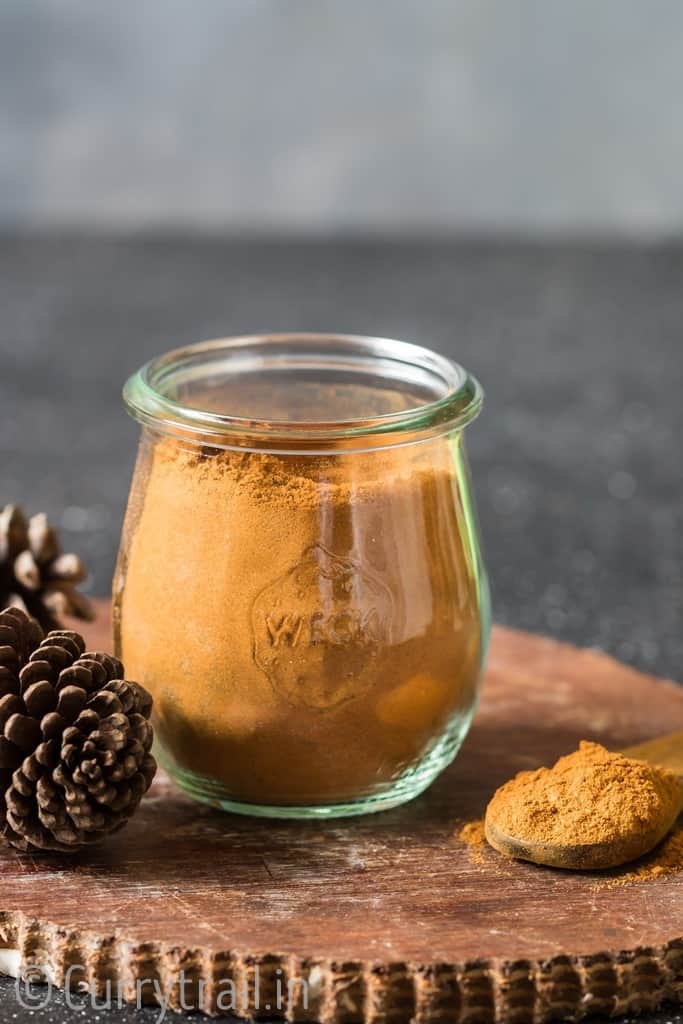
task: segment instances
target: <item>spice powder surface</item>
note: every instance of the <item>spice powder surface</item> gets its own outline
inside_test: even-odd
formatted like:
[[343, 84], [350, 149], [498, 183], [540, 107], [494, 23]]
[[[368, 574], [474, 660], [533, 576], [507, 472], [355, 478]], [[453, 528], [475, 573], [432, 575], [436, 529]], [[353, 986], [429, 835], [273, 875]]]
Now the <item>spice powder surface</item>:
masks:
[[563, 845], [579, 845], [623, 842], [671, 816], [680, 799], [678, 780], [674, 774], [651, 764], [609, 751], [598, 743], [583, 741], [577, 750], [559, 759], [553, 767], [521, 772], [496, 791], [487, 809], [498, 829], [509, 835], [533, 842]]

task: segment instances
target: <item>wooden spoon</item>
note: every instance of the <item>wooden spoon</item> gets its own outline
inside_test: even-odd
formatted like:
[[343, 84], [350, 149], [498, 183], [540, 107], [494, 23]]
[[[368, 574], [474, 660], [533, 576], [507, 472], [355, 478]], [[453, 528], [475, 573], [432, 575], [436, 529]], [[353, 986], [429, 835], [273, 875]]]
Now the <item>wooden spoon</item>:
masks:
[[667, 814], [662, 813], [659, 817], [637, 832], [610, 842], [574, 845], [531, 841], [522, 836], [508, 835], [498, 825], [493, 814], [487, 811], [485, 826], [486, 837], [491, 846], [507, 856], [553, 867], [577, 870], [587, 870], [614, 867], [639, 858], [654, 848], [670, 831], [683, 808], [683, 730], [622, 750], [625, 756], [646, 761], [671, 771], [680, 777], [679, 800]]

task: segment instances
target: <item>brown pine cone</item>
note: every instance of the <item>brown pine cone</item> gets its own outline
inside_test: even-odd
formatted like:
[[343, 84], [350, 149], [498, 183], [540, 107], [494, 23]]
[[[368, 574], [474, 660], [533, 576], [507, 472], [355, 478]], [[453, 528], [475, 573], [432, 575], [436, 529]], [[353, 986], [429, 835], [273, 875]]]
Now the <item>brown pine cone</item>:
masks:
[[87, 574], [78, 555], [62, 553], [56, 530], [49, 524], [45, 514], [39, 514], [27, 519], [19, 506], [7, 505], [0, 512], [0, 608], [8, 604], [22, 609], [38, 620], [45, 629], [57, 628], [63, 615], [89, 620], [94, 617], [92, 605], [76, 588]]
[[141, 685], [123, 680], [123, 666], [117, 658], [101, 653], [86, 653], [83, 638], [76, 632], [61, 630], [44, 635], [40, 626], [17, 607], [0, 612], [0, 830], [9, 844], [23, 851], [44, 850], [73, 851], [121, 828], [136, 810], [157, 769], [150, 751], [154, 734], [149, 720], [153, 699]]

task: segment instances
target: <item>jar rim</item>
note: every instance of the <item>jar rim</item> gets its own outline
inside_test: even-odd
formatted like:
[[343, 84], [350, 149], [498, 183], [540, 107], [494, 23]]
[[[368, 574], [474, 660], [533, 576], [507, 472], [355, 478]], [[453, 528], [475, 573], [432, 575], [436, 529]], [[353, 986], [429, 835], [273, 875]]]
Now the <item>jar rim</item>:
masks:
[[[478, 381], [456, 362], [418, 344], [386, 338], [343, 334], [295, 332], [246, 335], [214, 339], [176, 348], [145, 364], [127, 380], [122, 393], [127, 410], [137, 421], [157, 431], [217, 447], [249, 449], [261, 451], [306, 450], [325, 450], [331, 447], [389, 447], [461, 430], [479, 414], [484, 393]], [[347, 371], [362, 364], [381, 379], [391, 371], [396, 382], [415, 383], [417, 379], [441, 392], [437, 397], [394, 412], [327, 420], [262, 418], [211, 411], [178, 401], [167, 393], [180, 382], [196, 379], [223, 355], [222, 369], [231, 373], [278, 369], [292, 371], [315, 368], [328, 371], [338, 368]]]

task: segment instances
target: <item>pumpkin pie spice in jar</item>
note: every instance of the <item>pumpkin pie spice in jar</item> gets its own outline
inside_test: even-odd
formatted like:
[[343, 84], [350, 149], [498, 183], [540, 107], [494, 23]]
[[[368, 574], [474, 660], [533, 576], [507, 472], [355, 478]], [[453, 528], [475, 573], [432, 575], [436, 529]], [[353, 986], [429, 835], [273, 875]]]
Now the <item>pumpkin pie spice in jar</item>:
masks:
[[114, 585], [117, 651], [133, 676], [153, 693], [160, 758], [179, 786], [198, 799], [231, 811], [285, 817], [349, 815], [393, 807], [421, 793], [457, 753], [473, 714], [488, 631], [488, 598], [463, 447], [463, 428], [479, 411], [482, 395], [476, 382], [454, 363], [418, 346], [389, 340], [306, 334], [226, 339], [177, 350], [144, 367], [125, 387], [126, 404], [143, 428]]

